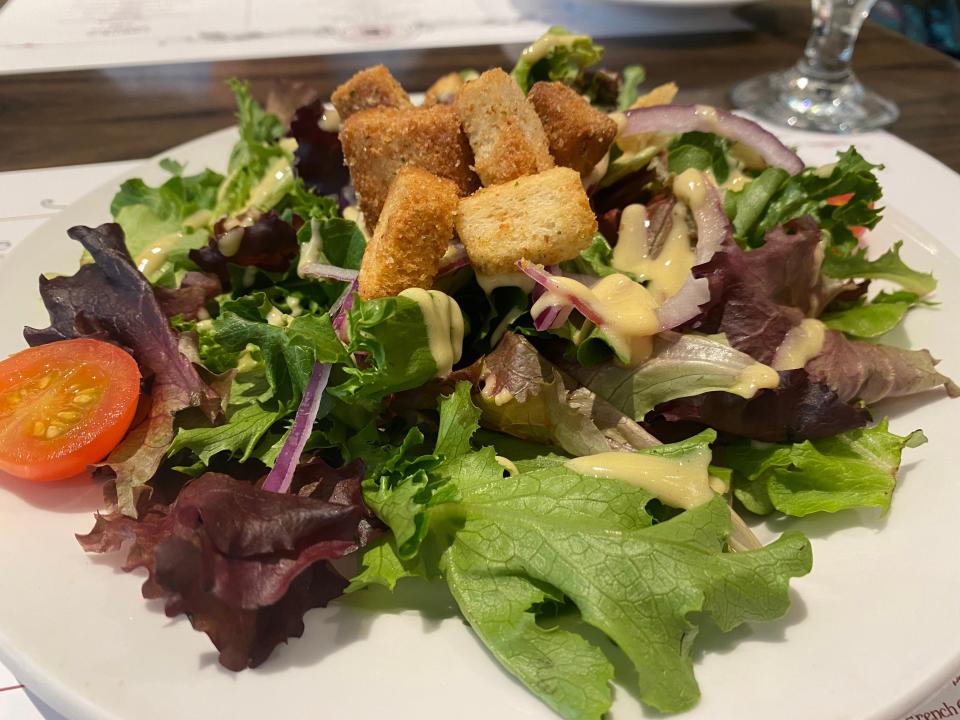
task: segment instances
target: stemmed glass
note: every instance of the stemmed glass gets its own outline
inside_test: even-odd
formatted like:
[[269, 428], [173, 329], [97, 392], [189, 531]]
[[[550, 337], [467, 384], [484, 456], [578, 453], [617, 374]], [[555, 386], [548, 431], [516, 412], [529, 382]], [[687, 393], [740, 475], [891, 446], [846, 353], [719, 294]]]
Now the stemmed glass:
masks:
[[790, 69], [751, 79], [737, 85], [732, 92], [734, 105], [762, 118], [793, 127], [836, 133], [858, 132], [882, 127], [895, 121], [899, 113], [894, 103], [863, 87], [851, 69], [851, 60], [855, 43], [863, 23], [876, 0], [812, 0], [813, 15], [812, 30], [802, 58]]

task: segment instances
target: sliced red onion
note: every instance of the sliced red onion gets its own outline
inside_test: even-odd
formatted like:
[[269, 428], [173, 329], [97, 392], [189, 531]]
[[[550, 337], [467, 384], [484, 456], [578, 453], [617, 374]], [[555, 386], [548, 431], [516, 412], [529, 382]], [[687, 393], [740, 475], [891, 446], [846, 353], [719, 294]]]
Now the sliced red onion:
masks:
[[317, 416], [322, 396], [330, 376], [331, 365], [317, 362], [315, 364], [288, 436], [278, 455], [274, 466], [263, 482], [262, 489], [269, 492], [286, 493], [289, 489], [295, 472]]
[[328, 279], [346, 282], [350, 282], [358, 277], [358, 271], [339, 267], [334, 265], [313, 262], [304, 264], [299, 270], [301, 277], [316, 279]]
[[700, 314], [700, 306], [710, 301], [709, 284], [706, 278], [694, 278], [691, 274], [676, 293], [667, 299], [656, 311], [661, 330], [667, 330], [679, 326]]
[[709, 132], [746, 145], [754, 149], [768, 165], [781, 167], [794, 176], [803, 170], [804, 164], [800, 158], [771, 133], [754, 122], [720, 109], [702, 105], [661, 105], [645, 108], [640, 108], [626, 111], [627, 122], [620, 136], [625, 137], [644, 132], [659, 132], [676, 134], [693, 131]]
[[329, 313], [332, 319], [332, 325], [334, 330], [342, 342], [347, 343], [347, 330], [346, 326], [347, 314], [354, 304], [354, 294], [358, 287], [358, 279], [354, 278], [344, 291], [330, 308]]
[[470, 264], [465, 248], [462, 244], [456, 242], [444, 256], [438, 271], [438, 276], [446, 275]]
[[727, 242], [732, 242], [733, 232], [733, 227], [723, 208], [719, 191], [712, 183], [704, 181], [704, 200], [691, 209], [697, 229], [697, 241], [695, 251], [695, 264], [702, 264], [710, 260], [714, 254]]
[[590, 321], [599, 326], [604, 324], [602, 317], [594, 308], [577, 296], [566, 289], [550, 274], [541, 267], [522, 258], [517, 264], [520, 270], [548, 291], [554, 294], [565, 303], [573, 306]]
[[561, 326], [565, 323], [573, 309], [573, 305], [554, 305], [548, 307], [534, 318], [534, 326], [539, 331], [545, 331], [555, 329]]

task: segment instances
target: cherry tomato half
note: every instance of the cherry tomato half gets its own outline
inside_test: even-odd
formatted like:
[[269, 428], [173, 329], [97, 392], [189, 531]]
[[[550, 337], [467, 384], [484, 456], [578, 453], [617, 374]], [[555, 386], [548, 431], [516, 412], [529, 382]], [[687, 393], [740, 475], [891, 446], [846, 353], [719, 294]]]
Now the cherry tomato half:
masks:
[[140, 390], [140, 373], [136, 362], [128, 353], [109, 343], [88, 339], [78, 339], [57, 342], [24, 350], [0, 362], [0, 470], [33, 481], [49, 481], [67, 478], [82, 472], [87, 466], [103, 459], [124, 437], [134, 417]]

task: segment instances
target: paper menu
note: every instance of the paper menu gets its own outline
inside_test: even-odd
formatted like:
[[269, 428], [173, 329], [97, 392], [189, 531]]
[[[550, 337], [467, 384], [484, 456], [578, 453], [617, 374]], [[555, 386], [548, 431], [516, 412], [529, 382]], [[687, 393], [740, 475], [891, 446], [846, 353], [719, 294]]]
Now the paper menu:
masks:
[[527, 43], [556, 23], [599, 37], [618, 35], [651, 35], [667, 33], [720, 32], [748, 28], [725, 7], [677, 8], [567, 0], [394, 0], [352, 0], [348, 2], [318, 2], [311, 0], [44, 0], [8, 0], [0, 12], [0, 73], [204, 60], [288, 56], [505, 43]]

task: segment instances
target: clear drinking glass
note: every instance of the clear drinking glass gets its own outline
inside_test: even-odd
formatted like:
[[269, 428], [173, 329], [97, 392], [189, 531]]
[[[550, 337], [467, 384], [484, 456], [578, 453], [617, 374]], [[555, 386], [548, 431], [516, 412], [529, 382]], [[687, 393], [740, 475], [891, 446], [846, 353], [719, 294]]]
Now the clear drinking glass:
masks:
[[732, 98], [735, 105], [762, 118], [793, 127], [836, 133], [858, 132], [878, 128], [892, 123], [898, 117], [899, 111], [894, 103], [864, 88], [851, 69], [853, 49], [860, 30], [876, 0], [812, 0], [813, 15], [812, 30], [802, 58], [792, 68], [742, 82], [733, 89]]

